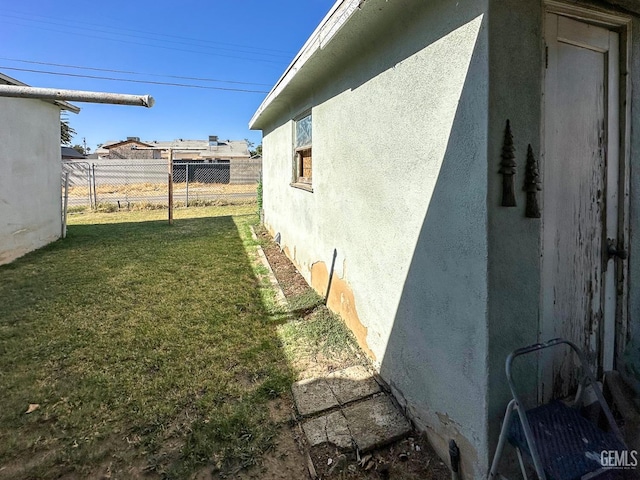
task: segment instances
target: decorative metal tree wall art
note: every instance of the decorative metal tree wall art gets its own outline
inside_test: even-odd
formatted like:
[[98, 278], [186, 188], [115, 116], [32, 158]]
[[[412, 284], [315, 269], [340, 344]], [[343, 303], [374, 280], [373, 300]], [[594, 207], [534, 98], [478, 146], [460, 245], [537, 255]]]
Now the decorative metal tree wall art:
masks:
[[541, 214], [538, 199], [538, 192], [542, 189], [541, 187], [538, 162], [534, 156], [531, 144], [528, 144], [525, 176], [524, 185], [523, 189], [526, 193], [526, 206], [525, 215], [529, 218], [540, 218]]
[[516, 207], [515, 188], [515, 176], [516, 172], [515, 149], [513, 143], [513, 137], [509, 120], [507, 120], [501, 157], [502, 157], [499, 173], [503, 175], [503, 184], [502, 201], [501, 205], [507, 207]]

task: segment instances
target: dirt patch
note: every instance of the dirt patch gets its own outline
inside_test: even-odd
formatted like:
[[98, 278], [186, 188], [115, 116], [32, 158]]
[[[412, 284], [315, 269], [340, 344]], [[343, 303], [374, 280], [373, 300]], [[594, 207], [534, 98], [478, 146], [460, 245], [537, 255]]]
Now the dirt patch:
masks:
[[298, 479], [302, 480], [309, 477], [306, 465], [305, 456], [299, 442], [300, 438], [295, 427], [289, 427], [283, 424], [275, 441], [275, 447], [261, 458], [260, 464], [248, 470], [240, 470], [229, 473], [222, 473], [211, 467], [206, 467], [202, 469], [194, 476], [194, 480], [217, 480], [226, 479], [249, 480], [283, 480]]
[[268, 232], [263, 228], [256, 228], [256, 234], [261, 242], [263, 250], [282, 289], [285, 296], [289, 298], [303, 294], [310, 288], [306, 281], [296, 269], [287, 256], [281, 251], [279, 246], [274, 242]]
[[392, 479], [415, 480], [444, 480], [450, 478], [449, 470], [433, 451], [424, 437], [411, 437], [360, 456], [355, 453], [342, 453], [331, 446], [322, 446], [314, 447], [311, 452], [316, 470], [319, 478], [352, 479]]

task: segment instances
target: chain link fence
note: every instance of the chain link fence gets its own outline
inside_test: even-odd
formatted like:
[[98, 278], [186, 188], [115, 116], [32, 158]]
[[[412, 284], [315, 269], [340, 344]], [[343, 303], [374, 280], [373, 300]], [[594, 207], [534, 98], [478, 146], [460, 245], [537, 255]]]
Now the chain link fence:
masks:
[[173, 198], [174, 206], [222, 205], [252, 203], [256, 202], [258, 181], [261, 177], [261, 159], [241, 159], [228, 161], [198, 162], [174, 161], [172, 172], [169, 176], [169, 166], [166, 161], [150, 160], [110, 160], [86, 162], [68, 161], [63, 162], [63, 178], [69, 173], [68, 209], [89, 208], [98, 209], [167, 208], [169, 201], [169, 181], [173, 184]]

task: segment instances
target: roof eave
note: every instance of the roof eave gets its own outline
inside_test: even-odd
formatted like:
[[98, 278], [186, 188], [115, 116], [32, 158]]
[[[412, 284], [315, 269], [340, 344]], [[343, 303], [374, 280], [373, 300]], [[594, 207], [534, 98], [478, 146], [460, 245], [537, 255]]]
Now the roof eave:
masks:
[[249, 122], [249, 128], [255, 130], [264, 128], [261, 122], [265, 113], [273, 102], [287, 87], [301, 69], [315, 53], [327, 46], [335, 35], [360, 7], [365, 0], [337, 0], [325, 17], [307, 40], [293, 60], [260, 105]]

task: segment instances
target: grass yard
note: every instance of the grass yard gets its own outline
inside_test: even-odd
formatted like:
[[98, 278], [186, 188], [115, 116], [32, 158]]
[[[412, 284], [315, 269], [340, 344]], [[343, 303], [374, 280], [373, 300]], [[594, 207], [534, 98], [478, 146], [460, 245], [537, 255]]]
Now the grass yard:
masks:
[[177, 209], [173, 227], [166, 224], [166, 211], [141, 211], [69, 215], [68, 237], [0, 268], [0, 479], [107, 478], [187, 478], [204, 465], [213, 465], [227, 474], [252, 464], [271, 447], [278, 428], [269, 417], [269, 403], [289, 389], [293, 377], [276, 330], [284, 315], [276, 315], [253, 264], [253, 247], [248, 225], [256, 222], [254, 206]]

